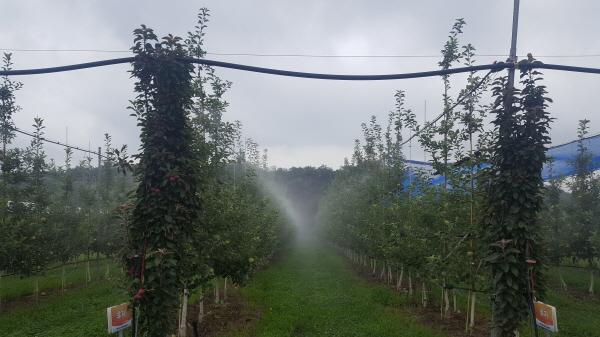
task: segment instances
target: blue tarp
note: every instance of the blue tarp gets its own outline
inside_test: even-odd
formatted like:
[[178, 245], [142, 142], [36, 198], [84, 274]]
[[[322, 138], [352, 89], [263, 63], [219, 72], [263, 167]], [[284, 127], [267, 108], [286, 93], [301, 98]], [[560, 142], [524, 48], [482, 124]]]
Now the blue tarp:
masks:
[[[578, 145], [578, 141], [576, 140], [570, 142], [549, 148], [547, 155], [553, 159], [551, 171], [549, 163], [545, 165], [541, 176], [546, 180], [554, 178], [573, 175], [574, 171], [572, 164], [577, 155]], [[600, 134], [583, 138], [583, 143], [592, 155], [592, 159], [591, 170], [595, 170], [600, 169]]]
[[[543, 166], [542, 176], [545, 181], [555, 178], [569, 176], [574, 174], [574, 170], [572, 163], [577, 156], [578, 146], [578, 139], [570, 142], [555, 146], [550, 147], [547, 152], [547, 155], [552, 158], [552, 164], [548, 163]], [[583, 139], [583, 143], [592, 155], [592, 159], [591, 170], [596, 170], [600, 169], [600, 134], [592, 136]], [[406, 160], [409, 170], [409, 176], [413, 177], [415, 173], [410, 169], [418, 169], [428, 171], [432, 174], [432, 184], [443, 184], [443, 177], [437, 175], [433, 175], [433, 171], [431, 163], [427, 162], [411, 160]], [[406, 186], [409, 182], [409, 178], [405, 183]]]

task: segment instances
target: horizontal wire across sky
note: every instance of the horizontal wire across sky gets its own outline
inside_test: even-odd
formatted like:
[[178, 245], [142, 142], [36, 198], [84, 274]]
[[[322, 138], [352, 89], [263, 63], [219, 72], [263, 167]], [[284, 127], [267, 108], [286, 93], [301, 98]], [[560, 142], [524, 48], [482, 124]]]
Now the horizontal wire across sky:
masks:
[[[207, 55], [222, 56], [239, 56], [262, 57], [287, 57], [310, 58], [440, 58], [440, 54], [372, 54], [374, 55], [367, 54], [363, 55], [359, 54], [352, 55], [344, 54], [323, 54], [301, 53], [266, 53], [244, 52], [207, 52]], [[129, 50], [111, 49], [39, 49], [17, 48], [0, 48], [0, 51], [11, 52], [70, 52], [77, 53], [81, 52], [98, 53], [133, 53]], [[548, 55], [536, 55], [536, 57], [545, 58], [591, 58], [600, 57], [600, 53], [596, 54], [580, 54]], [[507, 57], [510, 55], [501, 53], [495, 54], [492, 53], [488, 54], [475, 54], [475, 56], [482, 57]], [[526, 57], [526, 55], [519, 55], [519, 57]]]
[[[547, 64], [537, 61], [516, 64], [508, 62], [495, 62], [491, 64], [418, 72], [393, 74], [365, 75], [324, 74], [292, 71], [252, 66], [200, 58], [182, 57], [180, 61], [185, 62], [232, 69], [273, 75], [315, 79], [360, 81], [391, 80], [430, 77], [485, 70], [489, 71], [477, 85], [474, 90], [490, 75], [495, 72], [512, 68], [532, 69], [536, 68], [572, 72], [600, 74], [600, 68], [593, 68], [554, 64]], [[119, 64], [135, 62], [135, 57], [119, 58], [54, 67], [34, 69], [8, 70], [0, 70], [0, 76], [10, 76], [44, 74], [77, 70]], [[41, 140], [81, 151], [90, 153], [94, 152], [43, 138]], [[90, 50], [59, 49], [46, 51], [101, 51], [99, 50]], [[444, 114], [441, 114], [432, 122], [427, 125], [428, 128]], [[32, 136], [25, 131], [15, 129], [19, 133]], [[419, 134], [415, 132], [403, 145]], [[25, 51], [45, 51], [40, 49], [28, 49]], [[9, 49], [16, 52], [16, 49]]]

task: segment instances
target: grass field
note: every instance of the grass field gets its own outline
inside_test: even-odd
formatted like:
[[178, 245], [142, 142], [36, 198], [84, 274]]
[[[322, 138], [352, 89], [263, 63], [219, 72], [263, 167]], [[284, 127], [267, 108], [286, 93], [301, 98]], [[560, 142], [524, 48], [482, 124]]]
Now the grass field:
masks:
[[397, 294], [383, 286], [364, 282], [348, 268], [343, 258], [331, 250], [316, 246], [304, 246], [292, 250], [286, 258], [270, 268], [257, 275], [250, 285], [242, 290], [242, 294], [262, 308], [263, 316], [256, 326], [247, 328], [232, 335], [237, 337], [246, 336], [274, 337], [297, 336], [376, 336], [380, 337], [391, 336], [442, 336], [441, 334], [420, 324], [399, 310], [400, 298]]
[[[15, 275], [2, 277], [0, 281], [0, 298], [4, 301], [9, 301], [33, 294], [36, 280], [37, 280], [40, 292], [61, 288], [63, 268], [59, 267], [47, 271], [40, 275], [25, 278]], [[82, 262], [65, 265], [65, 278], [66, 288], [70, 288], [78, 285], [85, 284], [85, 279], [87, 267], [85, 262]], [[90, 271], [92, 282], [105, 278], [107, 267], [109, 268], [109, 274], [114, 275], [119, 272], [119, 267], [112, 260], [102, 259], [102, 260], [90, 262]]]
[[[341, 256], [330, 250], [319, 246], [297, 248], [290, 253], [289, 257], [258, 275], [250, 285], [241, 291], [244, 295], [264, 309], [264, 316], [255, 327], [249, 327], [232, 335], [236, 337], [258, 336], [262, 337], [281, 336], [439, 336], [443, 333], [418, 323], [402, 309], [406, 303], [406, 297], [385, 286], [366, 282], [349, 269]], [[550, 290], [546, 301], [558, 308], [559, 333], [552, 335], [558, 337], [600, 337], [600, 301], [598, 297], [591, 299], [585, 293], [589, 273], [582, 270], [563, 271], [564, 280], [577, 292], [572, 293]], [[489, 317], [489, 300], [484, 296], [479, 296], [477, 317]], [[557, 285], [558, 273], [553, 268], [548, 276], [551, 285]], [[522, 330], [522, 336], [531, 336], [530, 329], [527, 325]], [[439, 289], [433, 289], [432, 296], [439, 296]], [[459, 297], [459, 302], [464, 305], [464, 300]]]
[[[244, 326], [229, 337], [342, 336], [410, 336], [421, 337], [446, 336], [435, 327], [425, 326], [417, 320], [415, 313], [406, 309], [406, 296], [395, 291], [384, 285], [366, 281], [348, 266], [348, 262], [334, 250], [317, 244], [304, 244], [292, 248], [278, 261], [268, 268], [258, 273], [248, 285], [240, 289], [242, 295], [262, 311], [261, 318], [256, 324]], [[21, 304], [8, 312], [0, 313], [0, 337], [30, 336], [51, 337], [106, 336], [105, 307], [126, 301], [126, 295], [119, 290], [115, 282], [95, 281], [87, 288], [72, 289], [63, 296], [51, 296], [40, 301], [38, 305]], [[598, 337], [600, 329], [600, 300], [587, 298], [585, 284], [590, 274], [580, 270], [570, 270], [563, 275], [570, 287], [578, 290], [568, 294], [561, 291], [550, 291], [547, 302], [558, 307], [559, 333], [555, 337]], [[482, 295], [478, 300], [478, 319], [489, 314], [489, 301]], [[28, 289], [32, 279], [16, 279], [10, 283]], [[56, 275], [48, 273], [46, 284], [55, 285]], [[73, 277], [80, 275], [83, 283], [83, 266], [73, 270]], [[550, 271], [550, 285], [556, 285], [557, 273]], [[529, 328], [524, 327], [522, 336], [530, 336]], [[438, 295], [439, 290], [433, 289], [432, 297]]]
[[126, 296], [112, 284], [108, 282], [96, 282], [85, 288], [74, 290], [64, 296], [55, 296], [45, 300], [36, 306], [23, 306], [4, 313], [0, 314], [0, 336], [5, 337], [102, 337], [109, 336], [106, 331], [106, 307], [126, 301]]

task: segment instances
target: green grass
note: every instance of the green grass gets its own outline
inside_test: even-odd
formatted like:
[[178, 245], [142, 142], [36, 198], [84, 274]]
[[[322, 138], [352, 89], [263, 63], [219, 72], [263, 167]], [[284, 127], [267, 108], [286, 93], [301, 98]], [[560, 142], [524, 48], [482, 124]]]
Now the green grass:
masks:
[[[363, 280], [345, 265], [343, 258], [333, 251], [319, 246], [297, 247], [289, 252], [286, 258], [270, 268], [258, 274], [248, 287], [242, 289], [242, 294], [262, 309], [265, 314], [255, 327], [248, 327], [231, 335], [237, 337], [257, 336], [261, 337], [280, 336], [442, 336], [439, 332], [423, 326], [399, 310], [405, 304], [406, 298], [385, 286], [369, 283]], [[598, 299], [582, 299], [563, 292], [550, 290], [546, 302], [557, 307], [560, 333], [552, 335], [558, 337], [598, 337], [600, 329], [600, 303]], [[589, 274], [584, 271], [570, 269], [562, 275], [569, 285], [584, 293], [587, 289]], [[489, 297], [480, 293], [477, 304], [477, 319], [490, 316]], [[457, 292], [459, 307], [463, 313], [466, 306], [463, 292]], [[549, 272], [549, 281], [552, 285], [557, 284], [558, 275], [554, 269]], [[440, 290], [434, 287], [430, 296], [436, 296], [435, 302], [439, 301]], [[522, 330], [522, 336], [530, 336], [530, 328], [526, 325]], [[418, 288], [414, 296], [419, 296]]]
[[109, 336], [106, 331], [106, 307], [125, 302], [127, 297], [112, 284], [108, 282], [95, 282], [88, 288], [76, 289], [64, 296], [55, 296], [46, 300], [35, 306], [22, 306], [11, 311], [0, 314], [0, 336], [5, 337], [97, 337]]
[[242, 288], [242, 294], [263, 310], [263, 318], [253, 327], [248, 327], [231, 335], [236, 336], [283, 337], [288, 336], [341, 336], [345, 337], [360, 336], [409, 336], [413, 337], [442, 336], [441, 334], [420, 324], [399, 310], [402, 303], [401, 297], [393, 291], [384, 286], [365, 282], [345, 265], [344, 259], [334, 251], [316, 245], [310, 246], [296, 247], [289, 252], [284, 259], [256, 276], [248, 287]]
[[[550, 286], [545, 302], [556, 307], [559, 333], [552, 335], [558, 337], [596, 337], [600, 336], [600, 299], [597, 294], [593, 299], [586, 294], [589, 286], [589, 271], [581, 269], [569, 268], [551, 268], [548, 272], [548, 283]], [[571, 292], [575, 291], [577, 296], [560, 290], [559, 271], [562, 271], [563, 277]], [[525, 336], [531, 336], [530, 327], [523, 330]], [[595, 283], [595, 291], [598, 292], [598, 285]]]
[[[342, 336], [398, 336], [423, 337], [444, 336], [441, 332], [420, 324], [404, 307], [407, 298], [384, 285], [366, 282], [347, 266], [347, 262], [334, 250], [318, 245], [303, 244], [291, 248], [282, 259], [256, 275], [247, 287], [241, 288], [240, 293], [264, 313], [259, 321], [232, 334], [231, 337]], [[112, 282], [98, 281], [92, 283], [89, 288], [72, 289], [63, 296], [51, 296], [42, 300], [38, 305], [21, 305], [9, 312], [0, 313], [0, 337], [30, 336], [51, 337], [107, 336], [105, 311], [106, 307], [126, 301], [126, 296]], [[558, 308], [559, 333], [555, 337], [598, 337], [600, 329], [600, 299], [578, 298], [587, 291], [588, 272], [568, 270], [563, 274], [570, 287], [578, 289], [577, 297], [560, 291], [550, 291], [546, 302]], [[32, 291], [32, 279], [6, 278], [2, 281], [4, 294], [22, 294]], [[40, 278], [40, 287], [60, 287], [60, 269], [55, 273], [50, 273]], [[86, 265], [74, 265], [68, 274], [70, 283], [83, 283]], [[481, 294], [478, 298], [478, 322], [484, 316], [489, 317], [489, 298]], [[106, 267], [96, 269], [92, 263], [91, 271], [96, 279], [102, 277]], [[557, 274], [552, 269], [549, 275], [549, 281], [555, 289]], [[439, 290], [434, 287], [430, 296], [439, 301]], [[459, 292], [459, 305], [464, 313], [464, 296]], [[529, 327], [523, 327], [522, 336], [530, 336]], [[415, 298], [419, 296], [418, 287], [415, 292]], [[116, 266], [111, 273], [117, 275]]]
[[[15, 275], [2, 277], [0, 281], [0, 298], [4, 301], [10, 301], [25, 296], [30, 295], [34, 293], [35, 282], [37, 279], [40, 292], [61, 288], [62, 268], [55, 268], [40, 275], [28, 277], [22, 277]], [[71, 264], [65, 266], [65, 271], [66, 287], [69, 288], [79, 284], [85, 284], [86, 266], [86, 262]], [[113, 275], [120, 272], [118, 265], [110, 260], [100, 260], [97, 264], [95, 260], [90, 262], [90, 272], [92, 281], [105, 278], [107, 263], [110, 269], [110, 274]]]
[[[552, 335], [556, 337], [596, 337], [600, 336], [600, 301], [596, 300], [579, 300], [565, 294], [550, 291], [545, 302], [554, 306], [557, 308], [557, 316], [559, 333]], [[525, 334], [527, 337], [529, 334]]]
[[[586, 269], [567, 267], [551, 267], [548, 272], [548, 282], [549, 286], [556, 289], [560, 288], [560, 273], [562, 273], [563, 278], [568, 288], [584, 294], [588, 292], [590, 283], [590, 271]], [[600, 295], [600, 274], [597, 270], [595, 273], [594, 292]]]

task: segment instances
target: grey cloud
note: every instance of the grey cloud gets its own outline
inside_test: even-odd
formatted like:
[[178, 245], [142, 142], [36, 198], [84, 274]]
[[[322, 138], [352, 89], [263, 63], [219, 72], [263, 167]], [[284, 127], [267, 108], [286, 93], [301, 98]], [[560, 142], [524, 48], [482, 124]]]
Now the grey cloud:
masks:
[[[462, 17], [468, 22], [462, 41], [473, 43], [480, 53], [506, 53], [509, 47], [512, 1], [485, 0], [481, 1], [318, 1], [111, 1], [20, 1], [4, 2], [0, 22], [0, 48], [19, 48], [128, 49], [131, 42], [131, 31], [142, 23], [152, 26], [160, 34], [172, 33], [182, 35], [193, 27], [198, 7], [207, 6], [213, 13], [207, 37], [208, 51], [231, 52], [341, 54], [433, 54], [438, 53], [455, 18]], [[441, 96], [440, 79], [361, 83], [335, 82], [282, 78], [218, 69], [219, 74], [235, 83], [228, 96], [231, 106], [225, 118], [243, 121], [246, 135], [258, 141], [263, 147], [272, 148], [271, 162], [281, 167], [301, 163], [339, 165], [349, 153], [354, 138], [360, 137], [360, 123], [374, 113], [382, 122], [393, 105], [393, 94], [396, 89], [407, 90], [407, 102], [422, 120], [423, 102], [427, 99], [430, 117], [439, 112]], [[46, 119], [48, 136], [64, 139], [65, 126], [69, 127], [70, 143], [96, 147], [101, 145], [103, 132], [111, 132], [116, 144], [126, 143], [137, 150], [137, 129], [126, 108], [132, 95], [132, 84], [125, 65], [74, 73], [26, 77], [21, 78], [26, 87], [17, 96], [23, 108], [16, 119], [18, 125], [26, 129], [37, 114]], [[532, 52], [536, 55], [600, 53], [600, 42], [594, 37], [600, 26], [596, 18], [600, 5], [597, 1], [572, 1], [522, 1], [518, 49], [521, 53]], [[578, 118], [592, 118], [592, 131], [600, 131], [600, 121], [594, 120], [598, 97], [598, 78], [594, 76], [546, 72], [551, 97], [556, 100], [550, 109], [556, 119], [552, 132], [553, 142], [558, 143], [573, 139]], [[437, 59], [322, 59], [231, 57], [213, 57], [221, 60], [306, 71], [338, 73], [390, 73], [425, 70], [437, 67]], [[122, 54], [54, 53], [35, 53], [15, 52], [15, 64], [19, 68], [48, 66], [118, 56]], [[547, 62], [597, 66], [600, 58], [576, 58], [572, 59], [543, 59]], [[47, 152], [61, 162], [63, 151], [48, 144]], [[479, 58], [480, 63], [490, 62], [495, 58]], [[462, 85], [457, 76], [456, 89]]]

